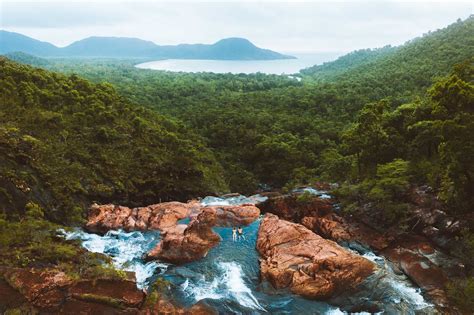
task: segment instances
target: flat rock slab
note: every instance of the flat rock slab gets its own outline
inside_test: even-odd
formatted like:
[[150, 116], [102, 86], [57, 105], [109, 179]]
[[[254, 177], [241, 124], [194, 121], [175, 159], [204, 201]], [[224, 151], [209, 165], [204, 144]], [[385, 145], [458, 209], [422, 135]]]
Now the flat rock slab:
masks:
[[262, 278], [267, 280], [276, 288], [289, 288], [293, 293], [314, 299], [327, 299], [339, 293], [353, 289], [375, 271], [376, 267], [374, 263], [345, 249], [334, 242], [323, 238], [301, 225], [282, 220], [272, 214], [266, 214], [260, 225], [257, 242], [257, 249], [262, 257], [260, 264]]

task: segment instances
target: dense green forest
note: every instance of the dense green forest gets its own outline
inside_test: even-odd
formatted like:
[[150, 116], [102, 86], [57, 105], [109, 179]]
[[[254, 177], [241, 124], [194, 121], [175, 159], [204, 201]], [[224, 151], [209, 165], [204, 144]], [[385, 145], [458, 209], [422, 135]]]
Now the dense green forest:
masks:
[[[341, 135], [348, 124], [353, 122], [359, 110], [369, 103], [385, 99], [391, 109], [425, 95], [426, 91], [437, 78], [451, 72], [455, 64], [468, 60], [473, 56], [474, 36], [474, 17], [459, 21], [442, 30], [426, 34], [399, 47], [385, 47], [380, 49], [358, 51], [344, 56], [333, 62], [303, 70], [301, 82], [284, 76], [257, 74], [248, 75], [171, 73], [159, 71], [138, 69], [133, 66], [138, 60], [119, 61], [113, 60], [50, 60], [34, 59], [29, 62], [57, 71], [79, 74], [95, 82], [110, 82], [119, 93], [133, 102], [147, 106], [166, 116], [182, 121], [192, 130], [204, 138], [208, 147], [213, 151], [225, 171], [225, 179], [231, 190], [246, 193], [254, 192], [261, 185], [277, 188], [296, 184], [316, 178], [331, 180], [342, 180], [328, 169], [327, 162], [335, 152], [341, 152]], [[28, 61], [26, 56], [16, 56], [19, 60]]]
[[[138, 69], [133, 66], [140, 60], [93, 60], [43, 59], [19, 53], [8, 55], [13, 59], [69, 74], [68, 78], [52, 75], [63, 80], [79, 80], [82, 85], [92, 86], [111, 96], [117, 103], [125, 102], [114, 93], [112, 86], [131, 103], [147, 106], [150, 110], [135, 107], [132, 117], [118, 115], [119, 123], [108, 120], [96, 121], [101, 114], [85, 120], [104, 131], [103, 144], [86, 144], [90, 146], [114, 145], [111, 139], [120, 143], [126, 141], [124, 134], [134, 134], [130, 129], [119, 130], [121, 124], [130, 124], [123, 128], [134, 128], [137, 120], [147, 124], [150, 117], [160, 120], [159, 128], [178, 136], [187, 146], [190, 157], [200, 152], [199, 159], [189, 158], [196, 164], [188, 165], [192, 173], [197, 169], [196, 181], [188, 180], [186, 188], [172, 182], [158, 184], [162, 179], [154, 178], [155, 184], [146, 183], [144, 187], [169, 187], [155, 194], [148, 190], [149, 198], [145, 201], [146, 189], [137, 198], [133, 195], [117, 199], [130, 202], [145, 202], [154, 198], [187, 197], [198, 192], [224, 191], [228, 187], [233, 191], [252, 193], [262, 187], [287, 188], [318, 179], [341, 182], [348, 181], [352, 182], [375, 176], [378, 165], [397, 159], [409, 160], [411, 156], [421, 157], [420, 152], [412, 153], [419, 144], [411, 144], [414, 130], [419, 131], [429, 109], [428, 103], [433, 103], [431, 84], [447, 79], [441, 77], [454, 72], [469, 86], [469, 66], [472, 62], [474, 42], [474, 17], [460, 20], [444, 29], [424, 35], [401, 46], [359, 51], [344, 56], [333, 62], [302, 70], [302, 82], [285, 76], [260, 74], [244, 75], [202, 73], [190, 74]], [[381, 153], [366, 151], [360, 147], [364, 132], [369, 133], [369, 121], [376, 110], [379, 121], [395, 115], [397, 124], [407, 124], [405, 115], [410, 115], [410, 126], [394, 125], [383, 131], [383, 140], [375, 146], [369, 141], [379, 141], [373, 134], [364, 135], [369, 142], [366, 146], [374, 150], [380, 146]], [[137, 187], [140, 180], [126, 180], [114, 173], [112, 192], [96, 192], [91, 195], [97, 199], [121, 196], [120, 187]], [[426, 137], [432, 137], [429, 148], [420, 151], [428, 151], [428, 161], [441, 160], [438, 146], [443, 144], [438, 131], [422, 129]], [[421, 183], [425, 181], [438, 188], [449, 186], [446, 179], [433, 178], [426, 174], [417, 174], [414, 179]], [[168, 156], [160, 159], [154, 155], [152, 164], [164, 165], [164, 170], [171, 166], [166, 164], [166, 159], [175, 160], [166, 149]], [[155, 146], [164, 142], [150, 135], [141, 146]], [[415, 112], [424, 111], [425, 116], [415, 117], [408, 111], [415, 104], [425, 104], [422, 110], [416, 107]], [[82, 76], [101, 84], [93, 86], [76, 76]], [[213, 161], [208, 168], [204, 168], [205, 159]], [[198, 176], [202, 176], [208, 180], [201, 185]], [[151, 111], [160, 113], [168, 118], [155, 115]], [[135, 155], [136, 146], [129, 151]], [[372, 164], [366, 165], [366, 160], [373, 160]], [[89, 152], [77, 156], [91, 156]], [[110, 110], [99, 107], [110, 115]], [[141, 176], [151, 173], [146, 169]], [[123, 189], [129, 195], [131, 189]], [[156, 144], [148, 143], [153, 138]], [[452, 200], [446, 195], [446, 201]]]
[[0, 198], [2, 210], [11, 216], [24, 209], [26, 203], [33, 202], [48, 209], [47, 217], [60, 222], [67, 222], [79, 219], [84, 214], [84, 207], [94, 200], [102, 202], [113, 201], [128, 204], [139, 204], [155, 202], [159, 200], [184, 199], [206, 194], [227, 191], [227, 187], [222, 179], [222, 168], [200, 138], [187, 130], [183, 124], [163, 117], [151, 111], [131, 104], [118, 95], [110, 84], [93, 84], [75, 75], [67, 76], [25, 66], [0, 58], [0, 92], [2, 99], [0, 106]]

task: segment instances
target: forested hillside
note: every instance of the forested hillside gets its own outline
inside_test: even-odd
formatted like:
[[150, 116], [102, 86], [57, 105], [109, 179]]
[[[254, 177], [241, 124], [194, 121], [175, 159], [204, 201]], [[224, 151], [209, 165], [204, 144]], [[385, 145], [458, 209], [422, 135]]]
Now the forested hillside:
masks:
[[[396, 99], [398, 103], [409, 101], [413, 94], [419, 94], [429, 87], [435, 78], [447, 74], [455, 64], [473, 56], [474, 38], [474, 17], [472, 16], [464, 20], [459, 20], [445, 28], [425, 34], [421, 37], [413, 39], [401, 46], [393, 48], [388, 47], [372, 51], [359, 51], [340, 58], [332, 63], [303, 70], [302, 73], [314, 80], [334, 82], [340, 91], [350, 92], [354, 91], [358, 94], [364, 95], [371, 100], [389, 97]], [[360, 104], [353, 104], [354, 109], [358, 111]]]
[[206, 139], [208, 145], [215, 153], [225, 170], [226, 179], [232, 190], [248, 193], [257, 189], [260, 183], [276, 187], [291, 185], [328, 174], [325, 162], [341, 142], [340, 134], [348, 123], [353, 122], [357, 113], [365, 104], [386, 98], [389, 109], [423, 96], [436, 77], [448, 74], [456, 63], [464, 62], [473, 56], [474, 18], [470, 17], [464, 21], [459, 21], [444, 29], [427, 34], [400, 47], [386, 47], [381, 49], [358, 51], [340, 58], [334, 62], [303, 71], [305, 76], [302, 82], [282, 76], [258, 74], [248, 75], [171, 73], [133, 68], [134, 61], [95, 60], [79, 61], [54, 61], [46, 67], [54, 70], [69, 73], [77, 73], [96, 82], [111, 82], [121, 94], [136, 103], [146, 105], [163, 114], [180, 119]]
[[340, 57], [334, 61], [326, 62], [321, 65], [315, 65], [300, 71], [301, 74], [309, 76], [314, 79], [328, 81], [334, 80], [335, 78], [348, 71], [361, 66], [372, 63], [376, 60], [392, 54], [396, 53], [398, 47], [386, 46], [382, 48], [370, 49], [363, 49], [354, 51]]
[[228, 190], [221, 177], [222, 170], [211, 152], [204, 146], [202, 141], [177, 122], [158, 115], [151, 111], [129, 103], [119, 96], [109, 84], [93, 84], [74, 75], [69, 77], [21, 65], [1, 57], [0, 62], [0, 92], [2, 99], [0, 106], [0, 206], [10, 217], [22, 212], [28, 202], [33, 202], [48, 210], [47, 217], [64, 223], [80, 219], [86, 206], [93, 200], [101, 202], [113, 201], [128, 204], [143, 204], [172, 199], [185, 199], [209, 193], [222, 192]]

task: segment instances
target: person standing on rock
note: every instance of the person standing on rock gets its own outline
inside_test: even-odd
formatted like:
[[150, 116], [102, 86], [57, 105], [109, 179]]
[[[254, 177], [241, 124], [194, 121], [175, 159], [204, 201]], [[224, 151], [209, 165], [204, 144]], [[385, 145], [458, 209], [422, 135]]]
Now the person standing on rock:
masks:
[[235, 226], [234, 226], [232, 230], [232, 236], [234, 243], [237, 239], [237, 230]]
[[243, 232], [243, 228], [240, 226], [239, 226], [238, 230], [239, 240], [240, 238], [245, 239]]

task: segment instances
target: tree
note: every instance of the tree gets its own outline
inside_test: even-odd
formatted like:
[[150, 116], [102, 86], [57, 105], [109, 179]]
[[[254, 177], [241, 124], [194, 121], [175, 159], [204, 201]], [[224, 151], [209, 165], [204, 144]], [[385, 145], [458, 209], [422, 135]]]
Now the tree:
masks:
[[359, 113], [356, 122], [343, 134], [342, 138], [348, 153], [356, 156], [359, 177], [362, 178], [368, 175], [374, 174], [378, 163], [382, 161], [383, 155], [383, 150], [387, 148], [388, 135], [384, 127], [384, 118], [389, 108], [389, 104], [387, 100], [383, 100], [378, 102], [366, 104]]
[[432, 103], [432, 112], [430, 118], [419, 123], [428, 125], [432, 132], [440, 136], [440, 142], [438, 146], [440, 161], [443, 171], [441, 185], [441, 196], [455, 211], [462, 212], [471, 210], [474, 202], [474, 103], [473, 66], [467, 63], [456, 68], [455, 73], [438, 81], [428, 92]]

